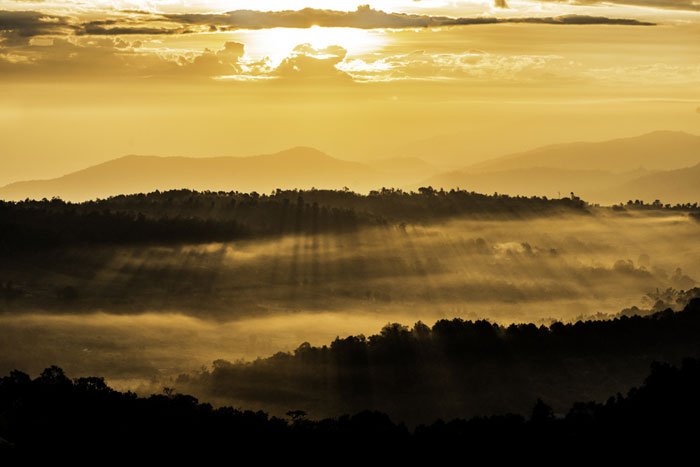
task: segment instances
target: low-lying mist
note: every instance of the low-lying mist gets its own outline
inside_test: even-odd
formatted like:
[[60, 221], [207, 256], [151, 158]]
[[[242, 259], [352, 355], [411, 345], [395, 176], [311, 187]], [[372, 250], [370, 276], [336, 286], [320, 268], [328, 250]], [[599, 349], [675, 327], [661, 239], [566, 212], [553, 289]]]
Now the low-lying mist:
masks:
[[[247, 360], [297, 348], [302, 341], [321, 346], [338, 336], [375, 333], [388, 321], [410, 325], [419, 320], [431, 325], [441, 318], [487, 319], [497, 323], [571, 321], [601, 313], [612, 315], [633, 306], [651, 310], [667, 289], [686, 290], [695, 286], [700, 273], [699, 223], [681, 213], [655, 211], [643, 212], [594, 209], [591, 214], [518, 220], [456, 220], [439, 224], [408, 224], [366, 228], [344, 234], [322, 233], [189, 246], [87, 246], [35, 252], [8, 258], [0, 268], [3, 298], [0, 303], [0, 373], [16, 368], [35, 373], [50, 364], [60, 365], [73, 375], [100, 374], [120, 388], [152, 388], [167, 383], [168, 378], [209, 365], [216, 359]], [[673, 294], [666, 294], [665, 305], [673, 305]]]

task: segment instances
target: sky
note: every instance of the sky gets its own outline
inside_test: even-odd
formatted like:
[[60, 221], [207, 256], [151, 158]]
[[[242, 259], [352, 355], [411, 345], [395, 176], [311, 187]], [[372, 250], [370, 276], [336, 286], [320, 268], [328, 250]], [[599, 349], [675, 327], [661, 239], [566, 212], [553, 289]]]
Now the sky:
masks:
[[700, 133], [700, 4], [699, 0], [541, 1], [342, 0], [114, 1], [55, 0], [35, 1], [0, 0], [0, 186], [17, 180], [54, 177], [127, 154], [206, 156], [264, 154], [300, 145], [315, 147], [337, 157], [360, 160], [416, 155], [444, 168], [456, 168], [506, 153], [558, 142], [607, 139], [664, 129]]

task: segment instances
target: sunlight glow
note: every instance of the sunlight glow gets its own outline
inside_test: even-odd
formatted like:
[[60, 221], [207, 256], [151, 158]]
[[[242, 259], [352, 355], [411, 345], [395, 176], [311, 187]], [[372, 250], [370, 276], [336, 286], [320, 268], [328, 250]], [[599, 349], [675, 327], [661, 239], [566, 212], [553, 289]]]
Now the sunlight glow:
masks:
[[365, 30], [349, 28], [327, 28], [315, 26], [307, 29], [278, 28], [250, 31], [243, 31], [231, 33], [231, 40], [239, 41], [246, 44], [246, 54], [249, 59], [254, 60], [269, 58], [271, 66], [277, 66], [282, 60], [290, 55], [296, 46], [307, 43], [317, 50], [331, 46], [340, 46], [347, 50], [349, 55], [369, 54], [376, 51], [386, 44], [390, 39], [380, 30]]

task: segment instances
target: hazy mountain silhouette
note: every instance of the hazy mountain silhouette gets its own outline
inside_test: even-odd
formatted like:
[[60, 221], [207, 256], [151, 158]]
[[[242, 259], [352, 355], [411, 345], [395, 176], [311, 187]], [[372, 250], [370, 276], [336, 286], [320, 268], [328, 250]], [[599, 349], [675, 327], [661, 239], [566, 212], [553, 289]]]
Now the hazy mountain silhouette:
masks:
[[544, 167], [572, 170], [600, 170], [612, 172], [627, 172], [642, 168], [649, 170], [667, 170], [691, 166], [700, 162], [700, 136], [674, 131], [658, 131], [635, 137], [622, 138], [599, 142], [580, 142], [550, 145], [519, 153], [513, 154], [468, 166], [464, 170], [473, 173]]
[[619, 199], [622, 194], [633, 200], [637, 199], [649, 202], [657, 199], [669, 203], [695, 202], [700, 201], [700, 163], [693, 166], [680, 169], [651, 173], [629, 181], [620, 185], [609, 192], [601, 193], [601, 196], [609, 198], [615, 196]]
[[[480, 173], [473, 173], [466, 171], [454, 171], [441, 174], [427, 180], [420, 185], [449, 188], [458, 187], [472, 191], [487, 193], [495, 192], [531, 196], [547, 196], [551, 197], [568, 196], [572, 191], [590, 201], [618, 202], [623, 200], [616, 195], [614, 188], [621, 183], [637, 179], [640, 176], [648, 174], [646, 170], [639, 170], [618, 174], [600, 170], [570, 170], [558, 168], [542, 167], [537, 167]], [[599, 196], [601, 190], [606, 190], [604, 200]]]
[[278, 153], [245, 157], [184, 157], [126, 156], [84, 169], [55, 179], [17, 182], [0, 188], [0, 197], [5, 199], [46, 198], [57, 196], [72, 200], [82, 200], [111, 195], [183, 188], [203, 190], [233, 190], [245, 192], [268, 192], [277, 188], [340, 188], [347, 186], [356, 190], [368, 190], [384, 184], [397, 185], [407, 183], [406, 175], [422, 167], [425, 175], [425, 165], [416, 160], [402, 167], [397, 167], [397, 174], [391, 172], [392, 164], [388, 161], [378, 164], [377, 168], [364, 164], [334, 158], [318, 150], [307, 147], [296, 147]]
[[422, 186], [465, 189], [485, 193], [497, 192], [518, 195], [555, 197], [573, 192], [590, 201], [608, 204], [634, 199], [649, 201], [659, 199], [665, 202], [694, 202], [700, 198], [700, 188], [694, 183], [700, 160], [700, 136], [679, 132], [659, 131], [640, 136], [600, 142], [582, 142], [553, 145], [498, 158], [453, 171], [436, 174], [436, 167], [419, 158], [407, 157], [384, 159], [363, 163], [337, 159], [313, 148], [299, 147], [272, 154], [244, 157], [182, 157], [126, 156], [53, 179], [17, 182], [0, 188], [0, 199], [15, 200], [29, 198], [40, 199], [58, 196], [64, 199], [77, 201], [113, 195], [185, 188], [198, 190], [256, 192], [266, 193], [275, 189], [316, 188], [339, 189], [345, 187], [358, 191], [367, 191], [384, 186], [394, 187], [401, 186], [415, 190]]
[[692, 202], [700, 199], [700, 185], [696, 183], [700, 158], [700, 136], [679, 132], [660, 131], [631, 138], [626, 138], [596, 143], [573, 143], [548, 146], [483, 162], [458, 170], [436, 175], [416, 185], [430, 185], [436, 187], [451, 188], [455, 187], [487, 193], [495, 192], [524, 195], [565, 196], [572, 191], [590, 201], [604, 203], [615, 203], [632, 199], [641, 199], [648, 201], [659, 199], [665, 202]]
[[566, 196], [573, 192], [591, 202], [613, 204], [630, 200], [641, 200], [649, 203], [659, 199], [665, 203], [690, 203], [700, 201], [700, 163], [690, 167], [673, 170], [653, 172], [639, 170], [617, 174], [605, 171], [585, 170], [569, 170], [553, 168], [530, 168], [482, 173], [472, 173], [461, 171], [449, 172], [429, 179], [421, 184], [447, 188], [457, 187], [468, 190], [486, 193], [496, 192], [516, 195], [557, 197]]

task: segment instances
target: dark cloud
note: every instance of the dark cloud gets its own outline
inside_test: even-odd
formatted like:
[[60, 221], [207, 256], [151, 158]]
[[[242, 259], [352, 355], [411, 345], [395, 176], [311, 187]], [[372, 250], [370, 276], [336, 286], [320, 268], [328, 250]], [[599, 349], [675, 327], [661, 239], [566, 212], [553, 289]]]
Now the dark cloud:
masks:
[[565, 15], [554, 17], [532, 18], [510, 18], [498, 22], [521, 23], [546, 24], [579, 25], [614, 25], [637, 26], [651, 26], [655, 25], [654, 23], [639, 21], [639, 20], [623, 18], [611, 18], [595, 16], [581, 15], [575, 15]]
[[693, 11], [700, 11], [700, 3], [696, 0], [570, 0], [538, 0], [542, 2], [555, 3], [565, 3], [577, 5], [613, 4], [620, 5], [637, 6], [664, 9], [682, 10]]
[[69, 31], [69, 24], [67, 18], [34, 11], [6, 11], [0, 10], [0, 36], [3, 40], [4, 45], [12, 45], [26, 43], [30, 38], [41, 35], [59, 34], [63, 34]]
[[[134, 12], [135, 16], [94, 20], [77, 24], [66, 17], [47, 14], [35, 11], [0, 11], [0, 37], [4, 46], [24, 44], [32, 37], [43, 35], [83, 35], [106, 36], [135, 35], [173, 35], [209, 31], [221, 31], [241, 29], [262, 29], [278, 27], [297, 28], [308, 28], [313, 26], [332, 27], [345, 27], [365, 29], [382, 28], [418, 28], [508, 23], [590, 25], [603, 24], [636, 26], [653, 24], [632, 19], [574, 15], [550, 17], [507, 18], [487, 17], [470, 17], [458, 18], [385, 12], [362, 5], [354, 11], [339, 11], [307, 8], [295, 11], [267, 11], [240, 10], [217, 14], [177, 14], [157, 15]], [[506, 0], [496, 0], [499, 7], [507, 7]]]
[[381, 28], [418, 28], [509, 23], [560, 24], [582, 25], [591, 24], [630, 25], [652, 25], [654, 24], [633, 19], [624, 19], [588, 16], [570, 15], [555, 17], [504, 18], [490, 17], [470, 17], [458, 18], [398, 13], [389, 13], [366, 6], [359, 6], [356, 11], [341, 11], [306, 8], [294, 11], [269, 11], [239, 10], [218, 14], [169, 14], [162, 17], [168, 20], [185, 25], [212, 27], [222, 30], [249, 29], [262, 29], [278, 27], [297, 28], [308, 28], [313, 26], [330, 27], [345, 27], [366, 29]]
[[147, 27], [142, 26], [138, 27], [122, 26], [108, 27], [97, 25], [86, 25], [76, 32], [80, 35], [165, 35], [186, 34], [192, 32], [188, 30], [180, 28], [169, 28]]
[[110, 36], [121, 35], [165, 35], [186, 34], [192, 32], [182, 27], [178, 27], [172, 24], [162, 24], [162, 20], [159, 17], [137, 11], [130, 12], [128, 17], [113, 18], [107, 19], [95, 20], [83, 23], [76, 28], [76, 34], [81, 35], [106, 35]]

